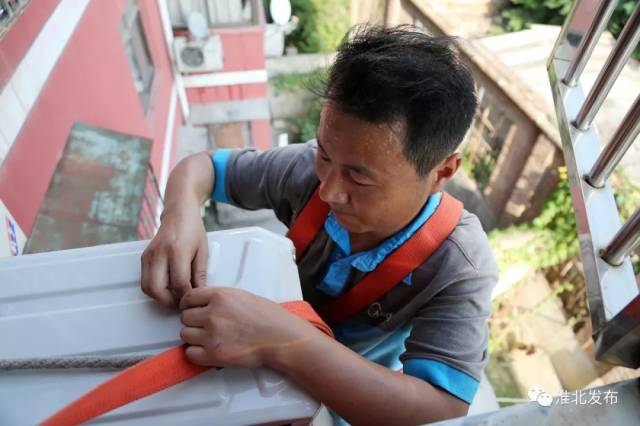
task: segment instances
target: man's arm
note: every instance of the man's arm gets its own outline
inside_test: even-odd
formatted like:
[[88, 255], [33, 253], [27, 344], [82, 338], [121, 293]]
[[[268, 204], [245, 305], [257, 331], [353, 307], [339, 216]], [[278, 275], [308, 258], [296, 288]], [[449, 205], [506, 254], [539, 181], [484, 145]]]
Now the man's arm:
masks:
[[160, 229], [143, 254], [141, 260], [141, 287], [143, 292], [166, 306], [175, 306], [178, 300], [191, 288], [205, 286], [208, 249], [206, 234], [200, 213], [201, 204], [210, 196], [214, 183], [214, 168], [209, 154], [205, 152], [189, 156], [179, 162], [173, 170], [167, 183]]
[[305, 388], [313, 395], [352, 424], [414, 425], [467, 415], [468, 404], [418, 378], [392, 371], [368, 360], [339, 343], [323, 335], [318, 336], [287, 350], [274, 352], [273, 358], [269, 362], [270, 366], [281, 371]]
[[206, 152], [200, 152], [186, 157], [178, 163], [172, 171], [167, 184], [165, 203], [165, 211], [177, 210], [186, 204], [197, 205], [198, 207], [209, 198], [213, 189], [214, 185], [215, 172], [210, 153]]
[[239, 289], [238, 288], [195, 288], [186, 294], [181, 301], [183, 328], [180, 335], [187, 345], [187, 357], [196, 364], [212, 366], [254, 367], [267, 366], [280, 371], [291, 378], [315, 397], [354, 425], [371, 424], [416, 425], [466, 415], [468, 404], [420, 379], [389, 370], [362, 357], [319, 331], [307, 322], [290, 313], [276, 303]]
[[272, 209], [283, 223], [288, 223], [295, 209], [311, 195], [317, 181], [313, 167], [315, 149], [313, 144], [297, 144], [260, 152], [251, 149], [241, 150], [217, 150], [214, 155], [203, 153], [192, 155], [184, 159], [173, 169], [167, 185], [162, 223], [158, 233], [150, 243], [142, 258], [142, 276], [141, 285], [143, 292], [166, 306], [173, 306], [189, 289], [205, 285], [207, 258], [207, 243], [205, 231], [200, 214], [201, 203], [213, 195], [214, 199], [246, 209]]

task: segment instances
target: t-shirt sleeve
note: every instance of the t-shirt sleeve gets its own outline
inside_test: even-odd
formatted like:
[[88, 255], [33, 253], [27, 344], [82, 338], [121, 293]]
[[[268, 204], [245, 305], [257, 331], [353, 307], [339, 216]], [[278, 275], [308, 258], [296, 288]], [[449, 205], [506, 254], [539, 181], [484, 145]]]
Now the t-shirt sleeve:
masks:
[[[482, 257], [474, 259], [476, 265], [469, 262], [468, 254], [460, 252], [455, 242], [447, 241], [452, 247], [448, 254], [448, 259], [432, 284], [446, 280], [446, 284], [441, 284], [442, 290], [421, 307], [413, 318], [411, 324], [411, 331], [405, 342], [405, 351], [400, 357], [404, 373], [424, 380], [446, 391], [467, 403], [471, 403], [478, 388], [482, 371], [488, 360], [488, 318], [491, 312], [491, 292], [497, 281], [497, 271], [487, 243], [486, 252]], [[453, 267], [458, 269], [457, 273], [451, 274]]]
[[215, 201], [227, 203], [247, 210], [272, 209], [280, 221], [289, 226], [294, 215], [302, 208], [313, 192], [318, 183], [314, 168], [314, 163], [316, 146], [314, 140], [303, 144], [297, 144], [261, 151], [253, 149], [234, 150], [220, 149], [213, 153], [212, 160], [216, 172], [212, 197]]

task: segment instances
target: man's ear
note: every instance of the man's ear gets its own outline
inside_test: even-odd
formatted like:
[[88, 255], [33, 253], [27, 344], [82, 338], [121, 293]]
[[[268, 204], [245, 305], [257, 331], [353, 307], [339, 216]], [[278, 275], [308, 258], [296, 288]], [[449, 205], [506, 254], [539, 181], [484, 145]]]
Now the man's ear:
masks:
[[461, 157], [459, 153], [455, 152], [447, 156], [436, 168], [436, 179], [434, 183], [436, 191], [441, 191], [445, 183], [453, 177], [460, 167], [461, 163]]

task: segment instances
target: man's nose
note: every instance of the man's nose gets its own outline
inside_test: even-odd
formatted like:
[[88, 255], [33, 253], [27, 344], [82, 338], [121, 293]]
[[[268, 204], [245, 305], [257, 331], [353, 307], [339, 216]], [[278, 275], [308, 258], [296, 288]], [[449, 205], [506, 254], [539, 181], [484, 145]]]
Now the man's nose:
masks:
[[320, 198], [325, 202], [331, 204], [346, 204], [349, 198], [347, 193], [344, 189], [343, 181], [338, 172], [331, 171], [320, 184], [319, 193]]

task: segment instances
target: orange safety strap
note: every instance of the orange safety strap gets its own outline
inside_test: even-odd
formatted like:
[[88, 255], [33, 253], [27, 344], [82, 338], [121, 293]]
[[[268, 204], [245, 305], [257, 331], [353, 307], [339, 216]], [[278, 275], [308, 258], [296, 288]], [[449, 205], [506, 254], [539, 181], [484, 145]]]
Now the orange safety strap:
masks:
[[[181, 345], [161, 353], [130, 367], [103, 383], [69, 404], [40, 424], [44, 426], [69, 426], [83, 423], [117, 408], [165, 389], [192, 378], [208, 370], [209, 367], [198, 366], [188, 360], [185, 353], [186, 345]], [[307, 302], [299, 301], [293, 301], [280, 304], [287, 310], [311, 323], [322, 332], [333, 338], [332, 330], [318, 315]]]
[[[452, 196], [444, 192], [442, 198], [436, 210], [432, 215], [411, 238], [393, 252], [373, 271], [369, 273], [350, 290], [320, 308], [319, 315], [330, 325], [347, 318], [363, 309], [380, 298], [397, 285], [405, 277], [422, 264], [446, 239], [451, 233], [459, 221], [463, 210], [463, 204]], [[288, 237], [293, 240], [299, 257], [306, 250], [317, 233], [323, 225], [329, 210], [327, 204], [321, 201], [316, 191], [291, 228]], [[325, 204], [319, 208], [320, 203]], [[308, 236], [313, 233], [313, 237]]]
[[316, 189], [311, 198], [296, 219], [287, 233], [287, 237], [292, 240], [296, 251], [296, 262], [298, 262], [323, 225], [330, 210], [328, 204], [321, 200], [319, 196], [319, 189]]

